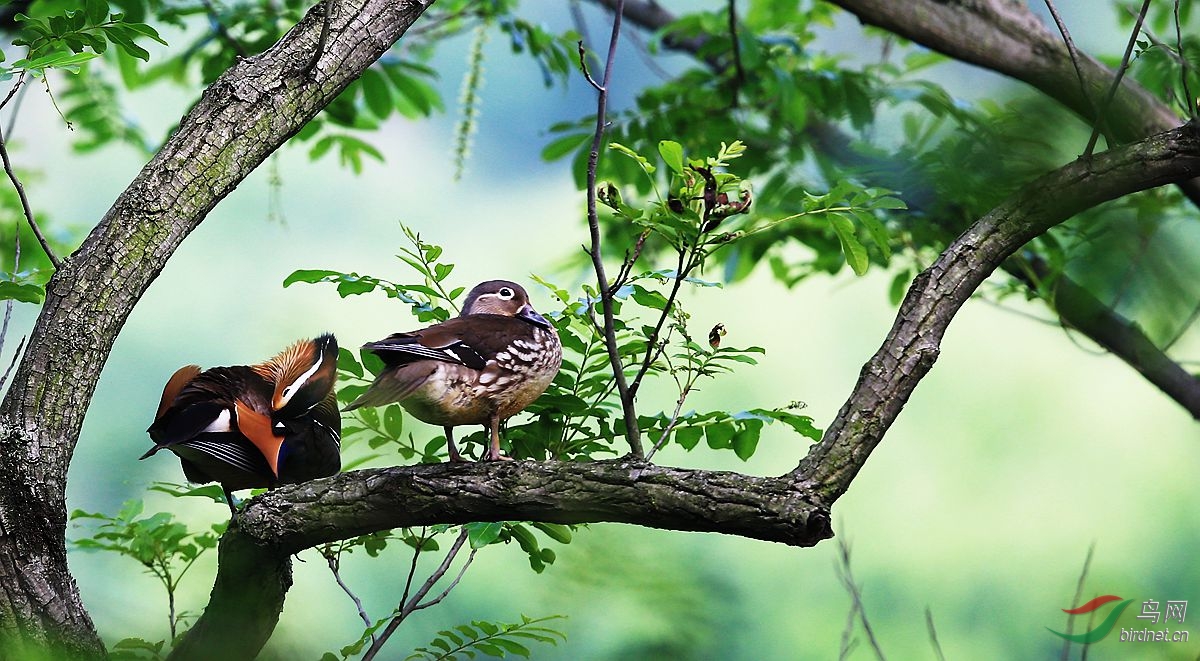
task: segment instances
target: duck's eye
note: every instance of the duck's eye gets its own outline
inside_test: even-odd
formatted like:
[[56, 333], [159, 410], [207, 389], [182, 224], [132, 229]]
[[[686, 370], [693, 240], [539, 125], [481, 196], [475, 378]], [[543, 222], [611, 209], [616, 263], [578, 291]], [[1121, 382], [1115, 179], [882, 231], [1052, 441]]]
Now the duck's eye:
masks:
[[498, 291], [498, 297], [503, 300], [510, 300], [515, 296], [515, 292], [511, 288], [503, 287]]

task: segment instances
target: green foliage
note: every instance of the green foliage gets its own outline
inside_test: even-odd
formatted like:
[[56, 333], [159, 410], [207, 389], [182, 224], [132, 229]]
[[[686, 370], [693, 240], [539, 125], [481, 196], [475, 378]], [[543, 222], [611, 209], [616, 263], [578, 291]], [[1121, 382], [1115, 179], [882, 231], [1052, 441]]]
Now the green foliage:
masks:
[[426, 646], [418, 647], [405, 660], [438, 661], [465, 658], [474, 659], [477, 653], [498, 658], [514, 655], [531, 659], [532, 652], [527, 646], [530, 642], [556, 645], [567, 638], [565, 634], [544, 624], [550, 621], [564, 618], [560, 615], [532, 618], [522, 615], [519, 623], [504, 623], [475, 620], [470, 623], [439, 631], [437, 636]]
[[[224, 522], [211, 525], [207, 530], [193, 531], [169, 512], [160, 512], [141, 518], [145, 506], [140, 498], [125, 502], [116, 515], [74, 510], [70, 516], [71, 521], [92, 520], [96, 531], [90, 536], [73, 540], [71, 545], [80, 550], [90, 552], [112, 552], [135, 560], [162, 585], [168, 600], [168, 621], [172, 639], [176, 638], [178, 622], [190, 615], [176, 612], [175, 597], [180, 582], [200, 557], [215, 547], [228, 524]], [[149, 643], [140, 639], [133, 638], [120, 641], [114, 648], [115, 658], [152, 658], [156, 658], [164, 643]], [[211, 488], [191, 489], [169, 485], [159, 485], [154, 489], [179, 497], [191, 496], [212, 497]]]
[[0, 300], [12, 299], [21, 302], [39, 304], [45, 299], [45, 291], [44, 287], [52, 272], [44, 269], [14, 273], [0, 272]]
[[145, 61], [149, 60], [149, 52], [136, 42], [141, 39], [147, 39], [167, 45], [154, 28], [142, 22], [127, 19], [123, 13], [109, 13], [109, 4], [103, 0], [86, 0], [81, 7], [73, 10], [65, 9], [38, 18], [19, 13], [16, 18], [21, 24], [19, 35], [13, 40], [13, 46], [23, 46], [27, 48], [26, 56], [0, 68], [0, 80], [6, 80], [21, 72], [40, 74], [48, 69], [59, 69], [77, 73], [80, 65], [104, 53], [110, 44], [116, 46], [127, 55]]
[[141, 500], [128, 500], [115, 516], [76, 510], [70, 516], [72, 521], [91, 519], [97, 521], [96, 534], [72, 542], [79, 549], [90, 551], [111, 551], [132, 558], [141, 564], [166, 587], [172, 590], [200, 556], [216, 546], [217, 537], [225, 530], [226, 523], [215, 524], [205, 531], [196, 532], [188, 529], [186, 525], [177, 521], [171, 513], [159, 512], [143, 518], [138, 518], [144, 507]]

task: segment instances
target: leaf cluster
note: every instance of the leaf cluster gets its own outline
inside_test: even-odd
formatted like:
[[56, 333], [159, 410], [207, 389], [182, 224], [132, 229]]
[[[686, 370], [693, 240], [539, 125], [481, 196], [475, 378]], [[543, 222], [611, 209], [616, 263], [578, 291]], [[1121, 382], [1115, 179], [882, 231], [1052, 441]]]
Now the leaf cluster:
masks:
[[[109, 3], [103, 0], [86, 0], [82, 4], [72, 3], [75, 9], [53, 8], [54, 3], [42, 3], [42, 10], [51, 9], [44, 16], [16, 15], [20, 28], [12, 43], [16, 47], [27, 47], [25, 56], [6, 65], [0, 65], [0, 80], [8, 80], [18, 73], [25, 72], [40, 74], [48, 69], [59, 69], [77, 73], [80, 65], [104, 53], [112, 44], [128, 55], [144, 61], [149, 59], [149, 52], [136, 42], [143, 38], [167, 45], [156, 29], [142, 22], [127, 18], [124, 13], [109, 13]], [[0, 51], [0, 62], [5, 59], [3, 51]]]
[[439, 631], [437, 636], [426, 646], [417, 647], [405, 660], [436, 661], [450, 661], [461, 658], [474, 659], [477, 653], [496, 658], [503, 658], [509, 655], [531, 658], [532, 652], [527, 644], [536, 643], [555, 645], [566, 640], [565, 634], [544, 623], [564, 617], [559, 615], [531, 619], [523, 614], [519, 623], [504, 623], [476, 620], [470, 623]]

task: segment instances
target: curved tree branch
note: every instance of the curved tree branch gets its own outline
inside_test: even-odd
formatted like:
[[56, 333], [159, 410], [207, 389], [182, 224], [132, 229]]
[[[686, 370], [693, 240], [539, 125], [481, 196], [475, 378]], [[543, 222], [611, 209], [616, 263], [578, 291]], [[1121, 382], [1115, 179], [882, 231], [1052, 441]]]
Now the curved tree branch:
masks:
[[258, 652], [276, 622], [290, 581], [286, 578], [290, 555], [324, 543], [393, 528], [486, 521], [538, 521], [566, 524], [616, 522], [673, 530], [723, 533], [798, 546], [811, 546], [832, 536], [829, 510], [796, 486], [792, 477], [762, 478], [727, 472], [679, 469], [626, 460], [583, 463], [540, 461], [425, 464], [355, 471], [270, 491], [250, 501], [220, 544], [217, 582], [204, 613], [170, 659], [217, 658], [203, 654], [218, 645], [221, 658], [249, 658]]
[[[1083, 52], [1078, 53], [1078, 72], [1067, 48], [1024, 3], [1005, 0], [964, 0], [957, 2], [922, 0], [900, 3], [889, 0], [830, 0], [836, 5], [856, 15], [862, 22], [877, 26], [955, 58], [1023, 81], [1066, 106], [1090, 124], [1096, 121], [1094, 100], [1104, 99], [1117, 73]], [[1125, 80], [1104, 112], [1111, 142], [1119, 143], [1139, 139], [1177, 126], [1182, 120], [1140, 85]]]
[[856, 386], [823, 437], [793, 473], [797, 480], [830, 504], [842, 495], [901, 410], [911, 393], [936, 360], [944, 332], [959, 309], [987, 277], [1026, 242], [1089, 207], [1135, 192], [1200, 176], [1200, 132], [1194, 122], [1135, 143], [1075, 161], [1036, 180], [977, 221], [942, 253], [938, 260], [916, 278], [900, 308], [894, 324], [882, 346], [862, 370]]
[[29, 347], [0, 406], [0, 488], [0, 645], [61, 646], [67, 656], [102, 656], [103, 648], [82, 605], [65, 563], [65, 474], [102, 367], [130, 311], [182, 241], [229, 192], [392, 45], [430, 3], [408, 0], [340, 0], [330, 23], [327, 50], [314, 62], [313, 51], [322, 28], [322, 11], [312, 11], [274, 46], [258, 56], [242, 59], [215, 81], [181, 121], [179, 128], [118, 199], [90, 235], [48, 283], [46, 300], [30, 337]]
[[[672, 468], [625, 460], [586, 463], [530, 462], [421, 465], [357, 471], [275, 490], [250, 501], [240, 516], [235, 533], [267, 553], [262, 569], [266, 579], [240, 575], [239, 586], [269, 593], [257, 599], [214, 593], [202, 619], [256, 602], [269, 605], [255, 612], [240, 611], [253, 628], [278, 616], [273, 597], [281, 582], [271, 580], [289, 555], [320, 544], [396, 527], [480, 521], [527, 520], [566, 524], [618, 522], [665, 529], [723, 533], [807, 547], [831, 536], [829, 510], [851, 483], [938, 355], [941, 339], [957, 311], [987, 277], [1025, 243], [1082, 210], [1126, 194], [1195, 177], [1200, 171], [1200, 131], [1192, 123], [1137, 143], [1078, 160], [1040, 178], [975, 223], [914, 281], [885, 342], [863, 369], [857, 385], [822, 439], [791, 473], [778, 478], [760, 478], [733, 473]], [[233, 584], [226, 571], [241, 571], [245, 563], [227, 562], [223, 544], [217, 584]], [[254, 640], [232, 621], [219, 635]]]
[[722, 533], [797, 546], [811, 546], [831, 536], [828, 511], [812, 502], [789, 478], [762, 478], [729, 472], [680, 469], [627, 460], [580, 463], [556, 461], [414, 465], [357, 471], [272, 491], [253, 500], [239, 517], [241, 533], [288, 555], [327, 542], [399, 527], [491, 521], [537, 521], [565, 524], [616, 522], [672, 530]]

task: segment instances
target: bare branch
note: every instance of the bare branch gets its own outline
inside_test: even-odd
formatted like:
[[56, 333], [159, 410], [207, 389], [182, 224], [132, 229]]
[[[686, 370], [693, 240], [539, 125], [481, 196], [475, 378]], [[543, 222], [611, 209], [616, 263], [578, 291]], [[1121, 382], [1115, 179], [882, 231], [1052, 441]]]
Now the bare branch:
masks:
[[[851, 552], [849, 544], [844, 538], [838, 538], [837, 542], [838, 550], [838, 571], [840, 580], [852, 599], [851, 620], [855, 613], [867, 636], [868, 641], [877, 658], [881, 661], [885, 661], [885, 656], [878, 641], [875, 636], [865, 610], [860, 589], [853, 577], [851, 563]], [[848, 649], [847, 645], [843, 643], [843, 649]], [[847, 640], [847, 636], [843, 636], [843, 641]]]
[[737, 20], [735, 0], [728, 0], [727, 8], [728, 28], [731, 41], [735, 72], [732, 86], [731, 103], [732, 108], [739, 108], [739, 91], [745, 80], [745, 72], [743, 66], [737, 28]]
[[1072, 65], [1074, 67], [1080, 88], [1080, 94], [1087, 103], [1092, 106], [1093, 120], [1097, 128], [1104, 123], [1104, 115], [1096, 108], [1090, 97], [1082, 69], [1080, 65], [1080, 58], [1074, 42], [1066, 25], [1055, 7], [1053, 0], [1045, 0], [1046, 5], [1060, 33], [1067, 48]]
[[[409, 599], [408, 594], [408, 587], [411, 583], [416, 568], [416, 560], [420, 553], [419, 548], [414, 551], [412, 567], [409, 574], [404, 597], [397, 612], [378, 639], [374, 641], [363, 657], [363, 661], [372, 661], [397, 629], [410, 614], [424, 607], [421, 602], [429, 592], [445, 575], [468, 537], [468, 531], [464, 526], [440, 565]], [[435, 603], [440, 602], [451, 589], [456, 586], [466, 568], [465, 566], [446, 591], [436, 599]], [[472, 550], [471, 559], [473, 560], [474, 554]]]
[[1101, 117], [1106, 113], [1129, 66], [1131, 56], [1151, 1], [1145, 0], [1137, 17], [1120, 64], [1106, 96], [1099, 109], [1098, 117], [1084, 152], [1084, 156], [1091, 155], [1099, 138], [1101, 125]]
[[580, 60], [585, 76], [598, 93], [596, 122], [587, 167], [587, 215], [590, 239], [590, 254], [597, 281], [604, 321], [603, 327], [606, 347], [622, 406], [626, 438], [634, 458], [644, 457], [634, 400], [626, 380], [617, 342], [613, 306], [613, 299], [603, 261], [597, 206], [597, 171], [600, 149], [603, 143], [607, 122], [606, 117], [608, 93], [619, 39], [624, 0], [617, 0], [604, 73], [601, 82], [597, 83], [586, 70], [585, 51], [580, 42]]
[[[328, 566], [338, 585], [343, 591], [352, 601], [360, 618], [364, 623], [365, 627], [369, 629], [372, 625], [372, 621], [366, 612], [361, 600], [344, 581], [340, 573], [340, 555], [332, 550], [328, 544], [320, 551], [322, 556], [326, 559]], [[373, 644], [377, 639], [376, 634], [372, 633], [371, 637]]]
[[[1074, 609], [1081, 605], [1081, 601], [1086, 580], [1094, 554], [1096, 544], [1094, 540], [1089, 546], [1081, 572], [1078, 580], [1075, 594], [1070, 604], [1071, 609]], [[1060, 659], [1063, 661], [1068, 661], [1070, 654], [1071, 640], [1065, 637]], [[1068, 614], [1065, 631], [1067, 635], [1072, 634], [1075, 614]]]
[[1177, 48], [1174, 54], [1181, 67], [1180, 75], [1182, 88], [1184, 96], [1183, 105], [1189, 117], [1196, 118], [1198, 110], [1197, 105], [1200, 100], [1192, 97], [1188, 80], [1188, 74], [1192, 67], [1184, 52], [1184, 43], [1182, 39], [1180, 15], [1180, 0], [1174, 0], [1173, 11]]
[[24, 188], [17, 175], [11, 163], [4, 135], [0, 132], [0, 156], [5, 171], [18, 194], [24, 216], [40, 245], [55, 269], [61, 268], [61, 262], [47, 242], [36, 221]]

